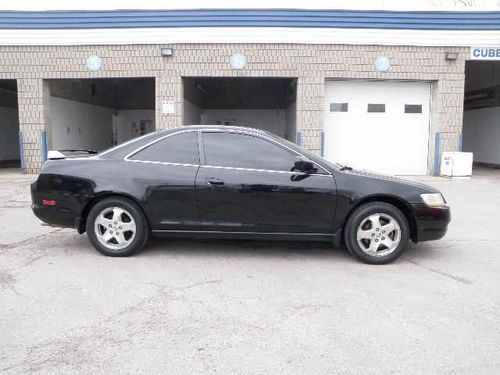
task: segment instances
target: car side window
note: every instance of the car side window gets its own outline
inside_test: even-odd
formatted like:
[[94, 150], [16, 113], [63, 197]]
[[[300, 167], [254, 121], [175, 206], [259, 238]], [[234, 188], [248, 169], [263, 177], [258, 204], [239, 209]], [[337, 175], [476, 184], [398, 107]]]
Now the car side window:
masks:
[[282, 171], [292, 171], [295, 162], [298, 158], [294, 154], [266, 140], [250, 135], [234, 133], [214, 132], [203, 132], [204, 151], [207, 165], [216, 166], [240, 168]]
[[184, 132], [173, 135], [151, 145], [131, 156], [130, 159], [133, 160], [171, 163], [188, 164], [198, 165], [199, 163], [198, 143], [197, 138], [197, 132], [192, 131], [188, 132]]

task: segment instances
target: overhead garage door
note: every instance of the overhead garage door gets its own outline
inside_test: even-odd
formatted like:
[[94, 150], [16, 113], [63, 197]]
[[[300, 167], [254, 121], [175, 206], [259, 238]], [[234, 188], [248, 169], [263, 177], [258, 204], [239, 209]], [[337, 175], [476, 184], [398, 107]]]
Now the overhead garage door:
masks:
[[353, 167], [381, 173], [397, 175], [427, 175], [427, 163], [429, 136], [430, 83], [421, 82], [375, 81], [327, 81], [325, 89], [326, 106], [325, 110], [324, 149], [324, 156], [331, 161], [349, 165]]

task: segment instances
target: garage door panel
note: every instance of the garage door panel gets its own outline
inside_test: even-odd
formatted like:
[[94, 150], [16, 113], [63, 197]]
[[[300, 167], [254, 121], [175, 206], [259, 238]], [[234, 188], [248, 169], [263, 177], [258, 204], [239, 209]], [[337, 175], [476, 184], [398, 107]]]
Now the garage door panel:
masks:
[[372, 82], [352, 81], [326, 82], [325, 93], [325, 157], [332, 161], [351, 165], [357, 168], [390, 174], [423, 175], [427, 173], [427, 165], [430, 88], [430, 83], [381, 81]]

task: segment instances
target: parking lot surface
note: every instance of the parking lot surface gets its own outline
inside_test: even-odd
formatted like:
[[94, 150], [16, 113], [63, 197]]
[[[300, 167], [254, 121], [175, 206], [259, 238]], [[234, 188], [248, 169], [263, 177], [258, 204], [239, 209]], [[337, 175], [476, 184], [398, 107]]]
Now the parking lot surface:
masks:
[[129, 374], [489, 374], [498, 374], [500, 370], [500, 253], [499, 243], [500, 171], [478, 170], [470, 181], [425, 177], [418, 179], [441, 189], [452, 208], [452, 222], [447, 236], [441, 241], [415, 244], [395, 263], [384, 266], [365, 265], [352, 258], [345, 250], [332, 248], [329, 244], [284, 242], [216, 241], [173, 239], [153, 239], [141, 253], [129, 258], [107, 258], [96, 252], [86, 238], [69, 229], [43, 227], [30, 211], [29, 183], [36, 177], [7, 172], [0, 173], [0, 372], [7, 374], [35, 373], [44, 374]]

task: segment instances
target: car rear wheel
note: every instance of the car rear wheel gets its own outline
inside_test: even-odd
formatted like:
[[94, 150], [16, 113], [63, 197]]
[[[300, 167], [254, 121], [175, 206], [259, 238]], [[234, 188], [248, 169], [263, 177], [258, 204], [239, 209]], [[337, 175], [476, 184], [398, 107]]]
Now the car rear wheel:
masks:
[[384, 264], [392, 262], [403, 253], [407, 246], [410, 235], [410, 229], [406, 218], [402, 212], [397, 208], [390, 204], [382, 202], [373, 202], [358, 207], [350, 216], [346, 224], [345, 233], [345, 239], [346, 245], [351, 254], [352, 254], [365, 263], [374, 264]]
[[140, 250], [144, 245], [148, 239], [149, 231], [146, 220], [141, 210], [133, 203], [126, 199], [117, 197], [115, 198], [107, 198], [100, 201], [92, 208], [88, 216], [86, 224], [86, 230], [91, 244], [101, 253], [108, 256], [128, 256]]

